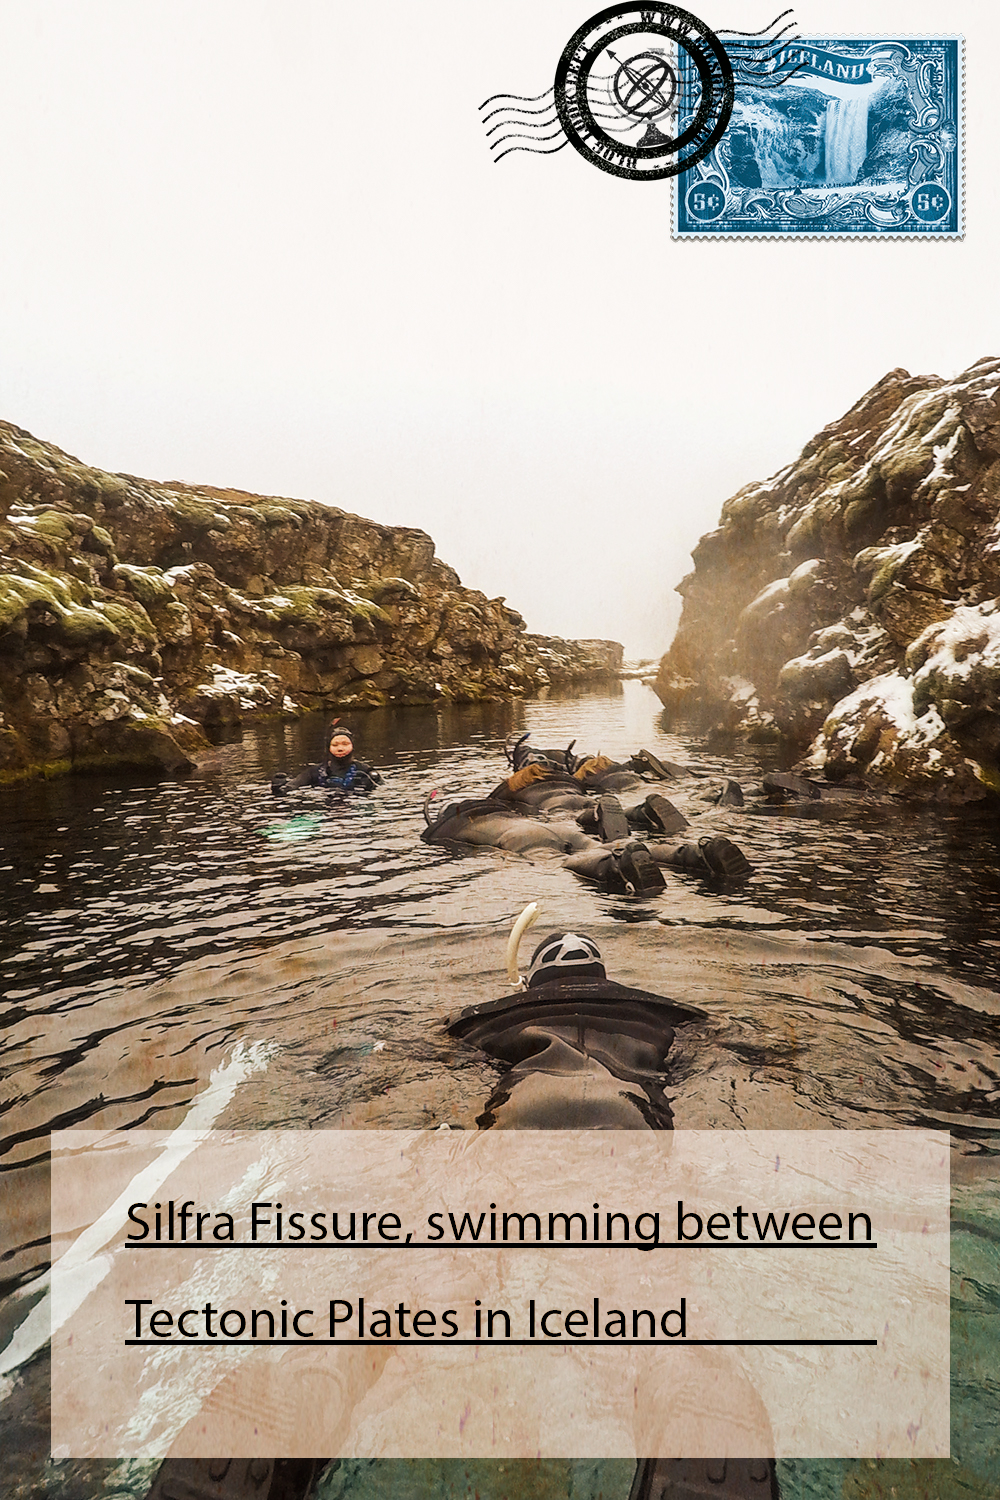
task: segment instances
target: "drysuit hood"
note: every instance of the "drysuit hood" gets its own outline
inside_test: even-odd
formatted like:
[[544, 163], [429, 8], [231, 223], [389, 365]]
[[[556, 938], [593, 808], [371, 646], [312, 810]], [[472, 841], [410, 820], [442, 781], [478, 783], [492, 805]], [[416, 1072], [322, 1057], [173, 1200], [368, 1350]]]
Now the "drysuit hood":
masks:
[[[352, 728], [335, 719], [327, 728], [324, 745], [324, 758], [328, 763], [333, 762], [341, 764], [351, 759], [354, 750], [355, 734]], [[345, 757], [334, 757], [330, 752], [330, 744], [333, 739], [341, 735], [351, 742], [351, 750]]]
[[631, 1010], [636, 1021], [641, 1017], [657, 1029], [664, 1025], [675, 1026], [707, 1019], [705, 1011], [645, 991], [625, 986], [611, 980], [569, 977], [504, 996], [497, 1000], [466, 1008], [447, 1023], [447, 1030], [454, 1037], [475, 1042], [475, 1033], [482, 1029], [489, 1030], [500, 1017], [514, 1019], [521, 1011], [521, 1018], [527, 1023], [533, 1014], [564, 1012], [568, 1014], [600, 1016], [602, 1022], [613, 1021]]

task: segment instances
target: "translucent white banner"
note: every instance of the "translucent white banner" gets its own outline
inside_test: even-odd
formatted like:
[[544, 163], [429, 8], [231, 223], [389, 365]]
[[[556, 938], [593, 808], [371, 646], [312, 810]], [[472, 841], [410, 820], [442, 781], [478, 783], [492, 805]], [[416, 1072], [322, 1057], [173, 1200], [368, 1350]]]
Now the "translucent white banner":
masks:
[[90, 1134], [76, 1130], [53, 1135], [52, 1451], [55, 1457], [265, 1456], [474, 1457], [945, 1457], [949, 1450], [949, 1137], [921, 1130], [858, 1132], [494, 1132], [227, 1132]]

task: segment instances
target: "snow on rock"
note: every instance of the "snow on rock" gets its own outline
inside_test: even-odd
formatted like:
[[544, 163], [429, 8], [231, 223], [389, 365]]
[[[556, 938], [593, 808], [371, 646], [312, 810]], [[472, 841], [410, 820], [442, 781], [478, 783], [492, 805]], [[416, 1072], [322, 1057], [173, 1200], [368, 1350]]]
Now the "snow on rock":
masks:
[[789, 745], [808, 751], [808, 766], [831, 777], [860, 776], [885, 788], [959, 800], [1000, 789], [1000, 625], [1000, 361], [989, 357], [951, 381], [894, 370], [769, 481], [746, 486], [723, 506], [720, 527], [704, 536], [694, 551], [694, 571], [678, 586], [685, 603], [676, 639], [660, 665], [655, 688], [670, 713], [756, 736], [769, 721]]
[[950, 736], [936, 705], [930, 704], [920, 713], [914, 701], [914, 680], [895, 671], [873, 678], [841, 699], [826, 720], [803, 762], [811, 771], [822, 771], [833, 781], [861, 775], [891, 791], [939, 790], [942, 782], [948, 784], [948, 795], [953, 798], [974, 796], [979, 787], [965, 758]]

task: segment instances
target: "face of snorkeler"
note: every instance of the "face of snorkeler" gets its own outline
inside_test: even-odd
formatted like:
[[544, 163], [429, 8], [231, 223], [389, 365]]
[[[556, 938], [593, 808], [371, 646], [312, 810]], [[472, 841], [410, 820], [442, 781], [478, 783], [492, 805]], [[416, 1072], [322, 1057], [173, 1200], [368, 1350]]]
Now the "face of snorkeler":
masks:
[[349, 758], [353, 751], [353, 743], [350, 737], [345, 734], [334, 732], [329, 740], [329, 752], [331, 756], [339, 760]]

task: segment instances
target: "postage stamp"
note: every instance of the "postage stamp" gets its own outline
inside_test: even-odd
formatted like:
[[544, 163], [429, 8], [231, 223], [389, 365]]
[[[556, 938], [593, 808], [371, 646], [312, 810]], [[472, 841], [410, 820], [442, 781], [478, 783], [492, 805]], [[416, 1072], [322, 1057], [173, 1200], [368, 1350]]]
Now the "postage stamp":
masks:
[[674, 238], [743, 237], [852, 237], [961, 238], [963, 230], [962, 131], [962, 43], [960, 38], [834, 38], [797, 39], [779, 48], [769, 66], [783, 74], [779, 88], [763, 75], [736, 88], [731, 118], [724, 136], [678, 180], [674, 197]]

